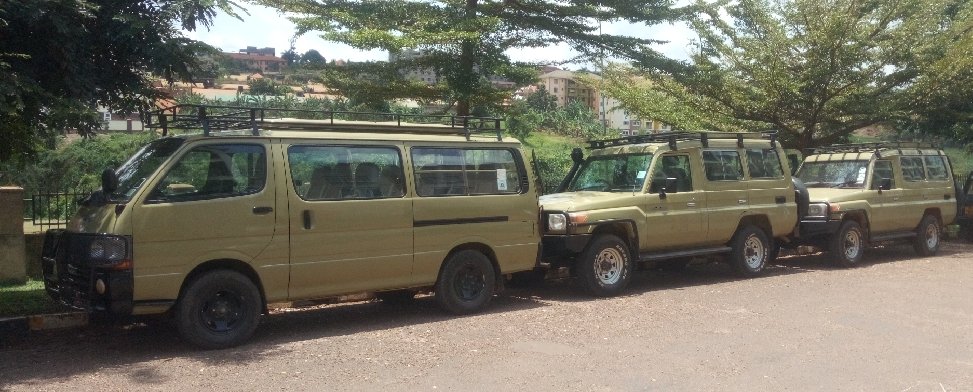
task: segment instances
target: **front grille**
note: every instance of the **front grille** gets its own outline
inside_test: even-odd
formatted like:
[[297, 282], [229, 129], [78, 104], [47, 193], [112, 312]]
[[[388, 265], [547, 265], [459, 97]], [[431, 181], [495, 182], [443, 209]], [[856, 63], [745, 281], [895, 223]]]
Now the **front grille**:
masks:
[[46, 287], [48, 292], [52, 297], [69, 306], [80, 309], [86, 309], [90, 308], [95, 276], [93, 269], [86, 265], [82, 257], [86, 252], [87, 241], [80, 240], [77, 235], [60, 230], [50, 230], [46, 233], [42, 256], [42, 262]]

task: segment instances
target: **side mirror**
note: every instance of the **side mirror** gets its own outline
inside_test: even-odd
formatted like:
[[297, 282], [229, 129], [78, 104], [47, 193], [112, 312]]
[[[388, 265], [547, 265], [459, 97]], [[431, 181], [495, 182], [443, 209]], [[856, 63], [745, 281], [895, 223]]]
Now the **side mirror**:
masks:
[[653, 180], [653, 188], [657, 189], [659, 194], [660, 199], [666, 199], [668, 193], [678, 193], [678, 188], [677, 179], [669, 177], [669, 178]]
[[107, 196], [114, 192], [118, 188], [119, 184], [119, 180], [113, 168], [107, 168], [102, 171], [101, 177], [101, 184], [103, 193]]
[[678, 179], [676, 178], [668, 177], [665, 181], [665, 192], [668, 193], [677, 193], [678, 191]]
[[880, 191], [885, 190], [890, 190], [892, 187], [892, 180], [889, 178], [882, 178], [879, 185], [879, 189]]

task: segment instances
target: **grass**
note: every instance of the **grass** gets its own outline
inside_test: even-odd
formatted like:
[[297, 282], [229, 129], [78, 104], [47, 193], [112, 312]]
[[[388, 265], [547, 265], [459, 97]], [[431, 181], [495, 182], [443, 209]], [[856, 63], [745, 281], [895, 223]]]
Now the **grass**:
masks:
[[44, 288], [44, 282], [36, 280], [29, 280], [23, 284], [0, 284], [0, 318], [22, 316], [65, 311], [66, 309], [49, 297]]

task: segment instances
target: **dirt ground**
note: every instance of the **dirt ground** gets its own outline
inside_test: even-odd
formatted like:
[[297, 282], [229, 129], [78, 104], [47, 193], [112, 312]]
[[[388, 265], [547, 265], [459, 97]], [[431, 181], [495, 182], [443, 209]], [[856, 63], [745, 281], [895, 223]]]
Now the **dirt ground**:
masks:
[[495, 299], [486, 313], [465, 317], [452, 317], [438, 310], [430, 297], [400, 308], [371, 301], [278, 313], [264, 318], [250, 345], [221, 351], [200, 351], [183, 343], [167, 325], [83, 329], [0, 339], [0, 390], [361, 390], [408, 391], [464, 390], [521, 391], [738, 390], [973, 391], [973, 245], [947, 243], [937, 257], [919, 258], [906, 246], [869, 250], [864, 267], [852, 269], [833, 269], [822, 256], [784, 258], [759, 279], [737, 279], [722, 265], [704, 265], [679, 273], [650, 271], [637, 274], [625, 296], [603, 299], [588, 298], [569, 281], [549, 282], [536, 289], [510, 289]]

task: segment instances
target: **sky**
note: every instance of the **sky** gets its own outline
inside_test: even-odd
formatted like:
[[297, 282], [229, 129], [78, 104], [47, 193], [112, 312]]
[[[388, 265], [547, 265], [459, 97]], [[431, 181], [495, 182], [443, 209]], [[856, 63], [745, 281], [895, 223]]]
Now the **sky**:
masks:
[[[188, 37], [208, 43], [227, 52], [235, 52], [248, 46], [263, 47], [274, 47], [278, 56], [288, 49], [295, 30], [294, 25], [274, 9], [253, 5], [246, 5], [247, 15], [241, 13], [242, 21], [222, 13], [215, 18], [213, 25], [209, 30], [203, 28], [193, 32], [186, 32]], [[693, 35], [689, 29], [682, 25], [662, 25], [650, 27], [616, 22], [603, 25], [603, 32], [607, 34], [623, 34], [668, 41], [668, 43], [656, 46], [657, 50], [671, 58], [684, 59], [688, 57], [688, 45]], [[339, 59], [358, 61], [377, 60], [387, 60], [387, 52], [378, 50], [364, 51], [341, 44], [326, 41], [312, 33], [297, 38], [295, 45], [298, 53], [303, 53], [311, 49], [318, 50], [328, 61]], [[545, 48], [514, 50], [507, 53], [513, 60], [543, 63], [560, 63], [571, 57], [571, 52], [564, 44]], [[593, 64], [568, 64], [566, 68], [579, 68], [584, 65], [591, 68]]]

